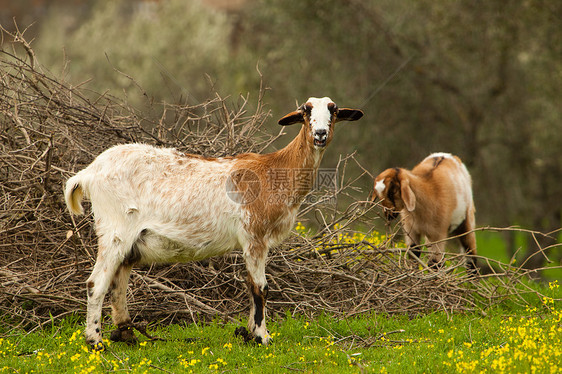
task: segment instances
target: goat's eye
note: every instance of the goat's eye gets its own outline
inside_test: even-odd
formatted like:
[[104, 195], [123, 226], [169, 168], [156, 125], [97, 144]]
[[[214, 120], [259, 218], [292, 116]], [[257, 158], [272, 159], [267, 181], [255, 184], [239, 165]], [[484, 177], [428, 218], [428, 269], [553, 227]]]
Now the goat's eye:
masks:
[[328, 109], [332, 114], [336, 114], [337, 112], [337, 105], [335, 103], [331, 102], [328, 105]]
[[312, 110], [312, 104], [308, 102], [304, 104], [303, 104], [301, 108], [305, 113], [305, 114], [310, 115]]

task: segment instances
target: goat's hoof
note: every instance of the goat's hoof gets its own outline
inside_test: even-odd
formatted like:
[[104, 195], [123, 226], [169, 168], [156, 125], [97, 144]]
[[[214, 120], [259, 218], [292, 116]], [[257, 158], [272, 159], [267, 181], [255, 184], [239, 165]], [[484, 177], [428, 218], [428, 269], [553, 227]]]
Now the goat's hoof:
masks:
[[252, 334], [244, 327], [240, 327], [236, 328], [234, 333], [236, 337], [241, 337], [244, 339], [244, 343], [253, 343], [261, 345], [267, 345], [271, 343], [273, 339], [272, 338], [270, 334], [268, 333], [263, 337]]
[[239, 337], [240, 336], [244, 339], [244, 343], [247, 343], [253, 340], [252, 337], [252, 336], [249, 332], [245, 327], [239, 327], [235, 329], [234, 333], [235, 337]]
[[133, 327], [129, 325], [130, 326], [119, 327], [111, 332], [111, 336], [110, 337], [111, 341], [116, 342], [124, 342], [130, 345], [134, 345], [138, 343], [138, 341], [134, 333]]
[[478, 268], [469, 266], [467, 269], [467, 274], [473, 278], [478, 278], [480, 276], [480, 272]]
[[428, 263], [428, 267], [433, 270], [438, 271], [442, 269], [445, 262], [441, 261], [430, 260]]
[[89, 343], [91, 347], [92, 351], [97, 352], [102, 352], [106, 350], [106, 348], [102, 341], [100, 341], [96, 343]]
[[467, 262], [466, 269], [468, 274], [473, 277], [477, 277], [480, 275], [480, 271], [475, 260], [468, 260]]
[[254, 339], [257, 344], [260, 344], [266, 346], [272, 343], [274, 341], [269, 333], [265, 333], [267, 334], [264, 337], [256, 336]]

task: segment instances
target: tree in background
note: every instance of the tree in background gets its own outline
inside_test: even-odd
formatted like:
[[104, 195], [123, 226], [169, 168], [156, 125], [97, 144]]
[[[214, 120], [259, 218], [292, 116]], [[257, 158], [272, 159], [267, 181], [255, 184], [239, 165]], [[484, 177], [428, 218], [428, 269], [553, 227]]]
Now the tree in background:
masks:
[[222, 67], [227, 65], [230, 23], [225, 14], [203, 7], [198, 1], [169, 0], [158, 2], [147, 1], [143, 2], [124, 0], [111, 1], [101, 0], [95, 3], [88, 12], [71, 15], [54, 6], [42, 24], [35, 47], [43, 63], [55, 71], [60, 70], [62, 51], [68, 62], [63, 73], [76, 83], [91, 79], [88, 86], [99, 92], [110, 90], [110, 94], [119, 95], [124, 93], [132, 104], [141, 106], [145, 99], [177, 101], [182, 97], [193, 103], [208, 97], [209, 85], [205, 79], [206, 74], [215, 79], [220, 76]]
[[[472, 171], [479, 224], [497, 226], [517, 224], [546, 232], [559, 228], [562, 223], [562, 105], [562, 29], [560, 25], [562, 3], [543, 0], [433, 1], [382, 0], [378, 1], [346, 0], [250, 0], [237, 12], [236, 20], [193, 1], [168, 0], [155, 3], [147, 11], [138, 11], [138, 3], [124, 0], [113, 2], [99, 0], [91, 12], [67, 25], [56, 18], [44, 22], [35, 47], [43, 62], [54, 70], [59, 67], [62, 46], [70, 61], [67, 72], [76, 83], [92, 78], [91, 86], [100, 91], [125, 92], [133, 103], [142, 106], [145, 91], [154, 100], [179, 100], [180, 95], [194, 101], [208, 90], [207, 74], [223, 94], [235, 95], [258, 91], [260, 77], [256, 71], [256, 63], [270, 88], [268, 99], [275, 119], [292, 106], [310, 96], [329, 95], [336, 101], [363, 107], [367, 115], [361, 126], [347, 126], [339, 128], [338, 141], [325, 163], [335, 164], [338, 153], [348, 153], [350, 143], [355, 145], [358, 160], [374, 174], [389, 166], [411, 167], [432, 151], [446, 151], [459, 154]], [[364, 199], [372, 182], [365, 177], [360, 182], [363, 191], [356, 198]], [[530, 265], [536, 265], [544, 259], [536, 255]], [[539, 238], [543, 247], [551, 239]], [[136, 79], [130, 79], [115, 68]]]

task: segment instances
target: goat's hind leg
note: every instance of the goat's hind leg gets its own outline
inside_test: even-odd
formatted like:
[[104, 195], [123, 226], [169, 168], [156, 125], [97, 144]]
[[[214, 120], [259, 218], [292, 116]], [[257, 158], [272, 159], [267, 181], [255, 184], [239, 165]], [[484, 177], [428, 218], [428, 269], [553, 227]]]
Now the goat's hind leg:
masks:
[[124, 262], [117, 270], [112, 283], [111, 284], [111, 296], [112, 318], [114, 323], [118, 328], [111, 333], [111, 340], [117, 342], [125, 342], [130, 344], [134, 344], [138, 341], [134, 334], [133, 327], [127, 306], [126, 295], [129, 277], [132, 269], [132, 265]]
[[86, 283], [87, 289], [87, 311], [85, 335], [86, 342], [91, 345], [94, 350], [103, 350], [104, 348], [102, 341], [102, 309], [104, 298], [108, 291], [110, 285], [114, 280], [118, 268], [120, 267], [122, 255], [120, 254], [124, 244], [119, 238], [114, 237], [109, 244], [104, 244], [105, 241], [100, 238], [97, 259], [92, 272]]
[[[473, 275], [477, 273], [478, 271], [476, 256], [477, 252], [475, 232], [471, 231], [460, 237], [459, 239], [464, 250], [467, 256], [467, 271]], [[465, 232], [470, 230], [467, 229]]]
[[466, 219], [456, 228], [452, 234], [454, 236], [459, 236], [459, 240], [462, 246], [467, 257], [466, 259], [467, 263], [467, 271], [472, 274], [477, 274], [477, 267], [476, 258], [477, 250], [475, 233], [473, 230], [475, 225], [474, 220], [474, 214], [469, 212]]

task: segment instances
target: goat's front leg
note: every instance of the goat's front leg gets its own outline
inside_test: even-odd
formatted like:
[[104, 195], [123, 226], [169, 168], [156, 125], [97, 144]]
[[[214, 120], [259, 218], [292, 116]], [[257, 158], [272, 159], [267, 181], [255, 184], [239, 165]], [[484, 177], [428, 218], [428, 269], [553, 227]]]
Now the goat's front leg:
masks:
[[421, 236], [419, 233], [413, 232], [410, 229], [409, 233], [407, 230], [405, 237], [405, 242], [408, 249], [411, 253], [413, 253], [416, 257], [420, 258], [421, 253], [421, 249], [420, 245], [421, 241]]
[[444, 263], [445, 243], [443, 240], [446, 238], [441, 238], [429, 239], [427, 240], [435, 241], [436, 243], [431, 244], [429, 249], [430, 249], [429, 259], [428, 263], [428, 267], [437, 269], [442, 267]]
[[247, 269], [247, 284], [250, 295], [251, 308], [248, 323], [248, 330], [253, 336], [256, 342], [260, 344], [266, 345], [270, 343], [271, 337], [266, 327], [265, 319], [266, 315], [266, 302], [268, 287], [265, 275], [265, 265], [267, 254], [267, 246], [253, 244], [244, 250], [244, 257]]

